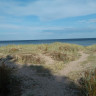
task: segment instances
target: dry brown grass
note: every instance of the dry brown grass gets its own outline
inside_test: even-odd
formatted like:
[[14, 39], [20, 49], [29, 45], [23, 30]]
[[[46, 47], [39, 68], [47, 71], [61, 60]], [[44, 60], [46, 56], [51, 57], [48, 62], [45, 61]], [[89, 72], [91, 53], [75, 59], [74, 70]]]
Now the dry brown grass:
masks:
[[15, 60], [16, 58], [17, 62], [24, 64], [29, 64], [27, 63], [32, 64], [44, 64], [46, 62], [37, 54], [19, 54], [15, 55]]
[[84, 72], [84, 77], [80, 79], [79, 83], [81, 88], [82, 95], [85, 96], [96, 96], [96, 69], [94, 70], [88, 70]]
[[71, 54], [59, 52], [53, 52], [49, 55], [52, 56], [54, 60], [61, 61], [63, 61], [65, 63], [70, 61], [74, 61], [75, 59], [79, 57], [79, 55]]
[[13, 53], [19, 51], [19, 49], [17, 48], [12, 48], [8, 51], [11, 53], [12, 52]]

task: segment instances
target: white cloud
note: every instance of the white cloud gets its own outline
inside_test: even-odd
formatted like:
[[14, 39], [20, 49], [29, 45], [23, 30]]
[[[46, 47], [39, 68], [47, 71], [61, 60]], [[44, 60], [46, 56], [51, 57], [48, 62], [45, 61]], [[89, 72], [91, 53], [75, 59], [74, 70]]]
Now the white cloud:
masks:
[[82, 20], [78, 22], [82, 23], [96, 23], [96, 19], [90, 19], [86, 20]]
[[21, 1], [19, 5], [19, 2], [1, 2], [0, 0], [0, 11], [5, 14], [5, 13], [10, 15], [17, 16], [26, 16], [33, 15], [37, 16], [42, 20], [51, 20], [63, 18], [69, 17], [80, 16], [92, 14], [96, 13], [96, 0], [38, 0], [35, 2], [31, 2], [26, 4], [26, 5], [21, 6], [20, 7]]
[[96, 23], [96, 19], [90, 19], [89, 22]]
[[[53, 30], [62, 30], [65, 28], [63, 27], [51, 26], [47, 27], [49, 26], [24, 26], [9, 24], [0, 24], [0, 30], [1, 28], [0, 33], [0, 34], [4, 34], [7, 33], [5, 34], [9, 33], [8, 34], [12, 33], [15, 34], [15, 33], [19, 35], [20, 34], [28, 34], [33, 35], [31, 34], [35, 35], [39, 35], [42, 34], [40, 35], [44, 34], [47, 35], [45, 34], [50, 35], [54, 33], [52, 32], [47, 32], [42, 30], [50, 30], [48, 29]], [[2, 30], [3, 30], [3, 31], [2, 32]]]

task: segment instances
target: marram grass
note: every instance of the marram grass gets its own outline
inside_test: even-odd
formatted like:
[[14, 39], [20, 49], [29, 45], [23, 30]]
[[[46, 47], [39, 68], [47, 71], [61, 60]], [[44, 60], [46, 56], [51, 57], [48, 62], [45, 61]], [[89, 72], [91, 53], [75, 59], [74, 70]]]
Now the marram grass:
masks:
[[94, 70], [89, 71], [91, 70], [89, 70], [85, 71], [84, 74], [83, 78], [81, 78], [79, 82], [81, 89], [82, 96], [96, 96], [96, 69]]

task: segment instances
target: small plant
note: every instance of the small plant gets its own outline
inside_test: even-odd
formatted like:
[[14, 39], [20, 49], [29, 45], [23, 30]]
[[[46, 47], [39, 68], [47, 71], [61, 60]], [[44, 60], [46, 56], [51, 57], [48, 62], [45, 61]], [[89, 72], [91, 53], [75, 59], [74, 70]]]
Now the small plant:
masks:
[[79, 82], [81, 88], [81, 92], [83, 96], [96, 96], [96, 69], [93, 71], [86, 71], [84, 74], [84, 78], [81, 78]]

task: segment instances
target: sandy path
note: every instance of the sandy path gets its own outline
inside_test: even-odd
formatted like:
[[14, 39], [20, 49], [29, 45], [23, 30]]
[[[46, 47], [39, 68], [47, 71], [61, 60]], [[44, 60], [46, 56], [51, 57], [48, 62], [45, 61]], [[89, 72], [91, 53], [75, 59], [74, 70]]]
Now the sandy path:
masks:
[[79, 53], [82, 55], [78, 60], [70, 62], [70, 63], [65, 66], [67, 67], [63, 67], [65, 68], [59, 72], [60, 76], [67, 76], [70, 72], [82, 70], [80, 68], [80, 66], [81, 68], [80, 63], [86, 60], [89, 55], [82, 52]]
[[[75, 94], [76, 90], [72, 89], [69, 88], [69, 87], [72, 83], [72, 81], [66, 77], [64, 75], [63, 77], [59, 76], [50, 76], [44, 77], [35, 75], [34, 72], [29, 68], [25, 67], [19, 70], [18, 71], [17, 76], [18, 74], [21, 78], [22, 76], [22, 84], [23, 82], [22, 86], [23, 84], [22, 88], [23, 92], [21, 93], [24, 93], [20, 96], [79, 96]], [[36, 83], [37, 81], [37, 83], [34, 87], [32, 86], [34, 82], [33, 81], [34, 79]], [[57, 79], [57, 78], [61, 78], [62, 79]], [[35, 95], [32, 95], [33, 94]]]

